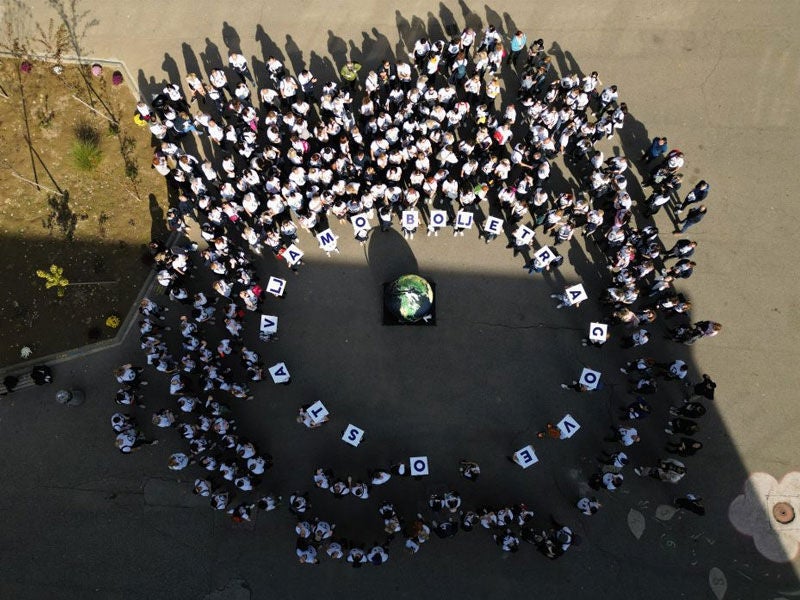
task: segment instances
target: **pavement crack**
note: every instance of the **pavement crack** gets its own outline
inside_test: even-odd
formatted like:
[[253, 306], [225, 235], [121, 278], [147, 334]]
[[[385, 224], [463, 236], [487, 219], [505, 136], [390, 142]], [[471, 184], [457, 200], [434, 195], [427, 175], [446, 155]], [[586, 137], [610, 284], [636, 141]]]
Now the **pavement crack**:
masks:
[[583, 331], [584, 328], [569, 326], [561, 326], [544, 323], [537, 323], [529, 325], [511, 325], [503, 323], [496, 323], [476, 321], [473, 324], [492, 327], [496, 327], [519, 330], [532, 329], [564, 330], [575, 331]]

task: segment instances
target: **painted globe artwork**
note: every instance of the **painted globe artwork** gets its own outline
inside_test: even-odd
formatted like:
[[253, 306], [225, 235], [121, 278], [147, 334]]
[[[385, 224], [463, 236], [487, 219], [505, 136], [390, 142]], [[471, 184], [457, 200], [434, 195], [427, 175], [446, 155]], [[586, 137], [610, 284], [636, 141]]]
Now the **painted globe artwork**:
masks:
[[430, 313], [433, 305], [433, 290], [430, 284], [422, 277], [412, 274], [407, 274], [401, 276], [387, 286], [384, 297], [384, 302], [388, 311], [400, 321], [410, 323], [418, 321]]

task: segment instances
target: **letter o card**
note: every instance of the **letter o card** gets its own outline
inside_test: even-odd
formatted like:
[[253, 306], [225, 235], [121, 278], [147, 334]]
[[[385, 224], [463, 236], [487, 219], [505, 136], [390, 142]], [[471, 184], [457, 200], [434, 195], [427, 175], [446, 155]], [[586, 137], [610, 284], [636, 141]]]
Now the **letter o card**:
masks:
[[351, 217], [351, 221], [355, 232], [366, 230], [370, 229], [369, 219], [366, 213], [360, 213]]
[[289, 265], [292, 266], [300, 262], [304, 254], [302, 250], [294, 244], [290, 244], [286, 249], [285, 253], [283, 255]]
[[502, 232], [503, 224], [503, 220], [499, 218], [491, 216], [488, 216], [485, 220], [483, 224], [483, 228], [486, 233], [493, 235], [498, 235]]
[[534, 258], [540, 262], [544, 266], [548, 266], [555, 258], [555, 253], [547, 246], [543, 246], [533, 254]]
[[568, 413], [557, 425], [557, 427], [561, 433], [561, 439], [571, 438], [577, 431], [580, 427], [577, 421]]
[[413, 230], [419, 227], [419, 211], [415, 210], [404, 210], [401, 215], [402, 221], [401, 228], [408, 230]]
[[582, 284], [576, 284], [565, 289], [565, 293], [569, 301], [570, 305], [576, 304], [585, 300], [589, 298]]
[[599, 384], [601, 373], [588, 368], [584, 368], [580, 376], [579, 383], [587, 388], [587, 389], [592, 390], [596, 389]]
[[604, 343], [607, 339], [608, 325], [603, 323], [595, 322], [591, 322], [589, 329], [589, 340], [595, 342]]
[[533, 445], [528, 445], [514, 453], [514, 462], [516, 463], [524, 469], [526, 469], [539, 461], [532, 446]]
[[474, 220], [474, 216], [472, 212], [468, 211], [461, 210], [457, 212], [455, 224], [458, 228], [465, 229], [471, 229], [473, 225]]
[[341, 439], [346, 443], [354, 447], [358, 447], [364, 437], [365, 431], [354, 425], [348, 424]]
[[411, 476], [425, 476], [429, 475], [429, 465], [427, 456], [416, 456], [409, 458], [409, 463]]
[[260, 320], [260, 325], [259, 329], [260, 333], [265, 334], [271, 335], [277, 333], [278, 327], [278, 317], [270, 315], [261, 315]]
[[433, 226], [439, 228], [444, 227], [447, 223], [447, 212], [443, 210], [430, 210], [430, 216], [429, 223]]
[[269, 368], [269, 372], [272, 378], [274, 383], [279, 384], [288, 382], [290, 379], [290, 375], [286, 366], [284, 362], [279, 362]]
[[329, 412], [322, 402], [318, 400], [310, 406], [306, 411], [310, 418], [313, 423], [316, 424], [324, 420], [327, 415], [328, 417]]
[[286, 280], [271, 276], [269, 279], [266, 289], [267, 292], [277, 297], [282, 296], [285, 290], [286, 284]]
[[321, 249], [324, 251], [329, 252], [335, 251], [337, 246], [337, 238], [330, 228], [329, 228], [322, 232], [317, 235], [317, 239]]

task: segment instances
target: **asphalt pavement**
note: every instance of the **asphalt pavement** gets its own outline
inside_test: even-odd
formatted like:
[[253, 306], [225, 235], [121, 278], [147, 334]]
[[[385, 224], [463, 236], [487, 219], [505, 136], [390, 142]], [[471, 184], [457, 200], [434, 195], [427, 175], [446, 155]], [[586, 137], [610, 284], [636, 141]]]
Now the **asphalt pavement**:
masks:
[[[713, 410], [702, 420], [703, 452], [688, 461], [689, 475], [676, 487], [627, 475], [623, 489], [603, 496], [599, 514], [585, 518], [574, 508], [619, 405], [628, 398], [618, 366], [633, 355], [613, 347], [599, 350], [579, 345], [589, 322], [601, 314], [596, 302], [604, 273], [592, 250], [579, 241], [561, 249], [568, 259], [558, 275], [530, 277], [500, 239], [486, 246], [474, 232], [462, 238], [419, 236], [408, 244], [394, 234], [374, 233], [367, 248], [353, 242], [349, 226], [337, 226], [342, 254], [326, 257], [308, 235], [299, 239], [308, 259], [296, 278], [280, 263], [264, 262], [263, 273], [286, 276], [288, 297], [264, 307], [280, 317], [280, 338], [260, 348], [271, 359], [286, 361], [294, 377], [291, 387], [258, 384], [254, 401], [236, 408], [242, 430], [276, 457], [268, 481], [280, 492], [311, 488], [311, 474], [318, 465], [354, 475], [410, 456], [428, 455], [432, 474], [421, 480], [392, 481], [375, 492], [373, 502], [335, 501], [313, 490], [314, 512], [339, 523], [339, 534], [368, 544], [381, 534], [376, 502], [391, 498], [407, 517], [423, 509], [426, 495], [456, 487], [469, 505], [526, 502], [546, 525], [550, 515], [573, 526], [583, 540], [558, 561], [547, 561], [529, 545], [513, 556], [502, 553], [483, 530], [460, 534], [451, 540], [432, 539], [415, 557], [405, 556], [395, 540], [388, 565], [357, 571], [329, 561], [313, 567], [296, 563], [292, 519], [287, 510], [258, 514], [254, 524], [237, 526], [189, 493], [194, 472], [173, 473], [166, 468], [167, 455], [180, 447], [177, 437], [162, 434], [162, 443], [125, 457], [116, 451], [107, 418], [115, 411], [113, 368], [126, 361], [142, 362], [135, 334], [117, 346], [55, 364], [55, 386], [23, 389], [0, 401], [0, 446], [4, 491], [0, 498], [0, 597], [17, 599], [128, 598], [158, 599], [339, 598], [343, 596], [512, 598], [535, 595], [571, 598], [788, 598], [800, 595], [796, 563], [770, 560], [728, 518], [729, 507], [755, 472], [780, 478], [797, 470], [798, 304], [794, 141], [799, 133], [796, 118], [799, 4], [795, 2], [573, 2], [538, 6], [516, 1], [491, 4], [404, 2], [397, 8], [351, 0], [221, 4], [142, 1], [133, 5], [113, 1], [65, 10], [87, 55], [123, 60], [143, 93], [219, 62], [229, 48], [240, 48], [255, 68], [269, 54], [325, 74], [350, 55], [368, 66], [405, 51], [416, 36], [493, 23], [505, 34], [517, 28], [544, 39], [559, 71], [599, 71], [603, 83], [616, 83], [631, 112], [625, 128], [605, 149], [635, 157], [654, 135], [665, 135], [686, 154], [686, 178], [710, 181], [709, 216], [688, 235], [700, 242], [695, 275], [679, 287], [693, 300], [693, 318], [723, 322], [723, 333], [688, 348], [657, 339], [647, 351], [661, 359], [687, 359], [693, 378], [708, 372], [719, 384]], [[437, 326], [428, 328], [382, 327], [379, 286], [395, 273], [413, 266], [437, 285]], [[675, 383], [646, 425], [634, 462], [647, 465], [663, 453], [667, 404], [682, 394]], [[293, 422], [298, 406], [319, 398], [331, 407], [332, 421], [314, 432]], [[536, 430], [567, 412], [583, 426], [570, 441], [535, 440]], [[573, 379], [585, 365], [604, 373], [604, 389], [587, 395], [564, 391], [557, 384]], [[586, 285], [591, 300], [577, 309], [557, 311], [549, 295], [578, 280]], [[665, 509], [674, 495], [690, 491], [704, 495], [709, 513], [704, 517]], [[75, 386], [88, 391], [85, 405], [68, 409], [53, 400], [59, 386]], [[504, 457], [532, 441], [541, 462], [525, 472]], [[337, 433], [349, 422], [364, 427], [368, 437], [359, 449], [342, 444]], [[485, 472], [475, 485], [458, 477], [459, 458], [477, 459]], [[152, 373], [147, 410], [169, 404], [165, 382]], [[35, 21], [47, 22], [51, 2], [29, 2]], [[673, 224], [664, 212], [655, 219], [666, 239]], [[574, 174], [560, 162], [556, 174], [567, 185]], [[800, 490], [788, 487], [779, 493], [800, 499]], [[768, 511], [769, 495], [758, 499]]]

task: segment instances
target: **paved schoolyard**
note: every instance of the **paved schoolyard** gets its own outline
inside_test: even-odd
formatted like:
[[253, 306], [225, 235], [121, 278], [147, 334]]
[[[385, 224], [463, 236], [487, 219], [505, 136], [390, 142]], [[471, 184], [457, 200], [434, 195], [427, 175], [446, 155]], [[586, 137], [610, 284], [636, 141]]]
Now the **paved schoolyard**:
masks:
[[[673, 490], [631, 477], [597, 516], [586, 519], [570, 509], [621, 394], [622, 380], [611, 376], [608, 388], [589, 398], [561, 391], [557, 385], [587, 364], [611, 374], [621, 355], [581, 349], [578, 339], [597, 308], [587, 303], [576, 313], [555, 310], [548, 296], [562, 281], [529, 278], [498, 240], [488, 247], [472, 237], [416, 239], [409, 250], [401, 240], [375, 240], [366, 254], [342, 228], [341, 257], [315, 253], [313, 240], [300, 238], [309, 258], [299, 277], [289, 277], [289, 297], [273, 305], [284, 329], [268, 354], [287, 361], [296, 379], [290, 388], [260, 385], [258, 398], [241, 413], [246, 429], [275, 455], [274, 486], [284, 491], [307, 485], [317, 463], [352, 473], [421, 452], [431, 456], [432, 476], [424, 481], [392, 482], [375, 497], [392, 497], [408, 515], [426, 494], [457, 485], [469, 503], [526, 500], [545, 520], [549, 512], [574, 524], [585, 542], [552, 564], [525, 546], [517, 556], [503, 556], [482, 531], [430, 543], [413, 560], [401, 555], [396, 541], [392, 559], [383, 569], [355, 572], [338, 563], [306, 568], [295, 563], [289, 513], [260, 514], [253, 528], [234, 526], [199, 503], [164, 465], [175, 439], [128, 457], [116, 453], [107, 420], [113, 409], [111, 368], [137, 355], [135, 335], [115, 350], [59, 364], [56, 378], [88, 389], [89, 402], [72, 410], [54, 404], [51, 389], [26, 389], [0, 403], [0, 451], [4, 457], [0, 573], [0, 593], [8, 598], [191, 598], [342, 597], [344, 590], [395, 597], [446, 595], [480, 598], [541, 594], [580, 598], [613, 597], [712, 598], [709, 571], [720, 568], [727, 582], [727, 598], [775, 598], [799, 593], [794, 566], [769, 562], [728, 522], [728, 507], [752, 472], [766, 472], [777, 478], [798, 469], [795, 406], [798, 310], [793, 225], [796, 216], [793, 142], [799, 130], [791, 112], [798, 94], [796, 25], [800, 9], [793, 1], [756, 4], [717, 2], [576, 3], [533, 7], [520, 1], [477, 4], [405, 2], [397, 9], [346, 1], [291, 3], [198, 6], [182, 0], [175, 2], [107, 3], [91, 8], [84, 43], [88, 55], [123, 59], [143, 89], [225, 55], [227, 45], [240, 46], [247, 58], [280, 53], [292, 67], [305, 63], [324, 72], [348, 53], [368, 64], [400, 50], [424, 28], [433, 36], [453, 22], [492, 23], [544, 38], [559, 70], [598, 70], [604, 83], [616, 82], [632, 114], [618, 146], [633, 156], [652, 135], [663, 134], [687, 155], [687, 179], [706, 178], [712, 183], [708, 218], [690, 232], [700, 243], [697, 273], [682, 286], [692, 298], [696, 319], [710, 318], [726, 325], [721, 335], [692, 347], [658, 346], [659, 357], [683, 352], [695, 373], [710, 372], [719, 384], [717, 410], [703, 418], [704, 452], [691, 461], [688, 478]], [[406, 260], [438, 283], [438, 326], [431, 329], [380, 328], [376, 288]], [[540, 446], [542, 464], [525, 473], [503, 460], [545, 422], [568, 411], [585, 416], [584, 429], [572, 441]], [[376, 504], [334, 503], [313, 495], [317, 510], [341, 523], [342, 533], [370, 544], [374, 526], [348, 527], [347, 521], [377, 523]], [[702, 520], [682, 513], [667, 520], [657, 509], [676, 489], [704, 494], [710, 514]], [[290, 419], [299, 404], [320, 396], [332, 402], [335, 422], [308, 433]], [[597, 297], [598, 268], [580, 244], [568, 248], [564, 281], [585, 281]], [[336, 432], [347, 420], [365, 425], [367, 444], [355, 451], [336, 440]], [[458, 479], [454, 465], [469, 452], [487, 472], [474, 487]], [[663, 436], [653, 422], [639, 455], [645, 461], [658, 455]], [[645, 530], [638, 541], [628, 528], [631, 509], [644, 516]], [[47, 20], [46, 2], [31, 2], [36, 20]], [[164, 389], [156, 384], [148, 392], [157, 407]], [[670, 221], [661, 213], [656, 222], [667, 232]]]

